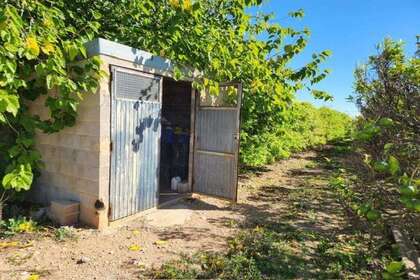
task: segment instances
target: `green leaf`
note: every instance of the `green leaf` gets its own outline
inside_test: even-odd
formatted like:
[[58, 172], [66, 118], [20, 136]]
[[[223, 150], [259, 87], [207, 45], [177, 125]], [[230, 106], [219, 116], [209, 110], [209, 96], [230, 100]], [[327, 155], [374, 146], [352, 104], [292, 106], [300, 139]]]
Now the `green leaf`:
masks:
[[25, 46], [25, 54], [26, 58], [30, 60], [38, 57], [40, 53], [40, 48], [37, 41], [35, 34], [29, 34], [26, 39]]
[[381, 118], [378, 122], [379, 125], [386, 128], [392, 127], [394, 123], [392, 119], [388, 118]]
[[289, 16], [295, 18], [300, 18], [304, 17], [305, 14], [303, 9], [299, 9], [299, 10], [292, 12], [289, 13]]
[[46, 81], [47, 89], [51, 89], [53, 86], [53, 75], [47, 75], [46, 77]]
[[394, 145], [393, 143], [389, 143], [385, 144], [383, 149], [385, 154], [386, 154], [391, 150]]
[[176, 66], [175, 65], [173, 72], [175, 81], [176, 80], [180, 80], [182, 78], [183, 74], [180, 68]]
[[416, 199], [413, 203], [413, 207], [415, 211], [420, 212], [420, 200], [418, 199]]
[[397, 261], [393, 261], [387, 265], [386, 270], [387, 272], [391, 273], [395, 273], [400, 272], [403, 268], [404, 266], [402, 262]]
[[65, 46], [66, 51], [70, 61], [74, 61], [78, 54], [79, 54], [79, 50], [78, 46], [74, 43], [67, 43]]
[[382, 275], [383, 279], [386, 280], [396, 280], [395, 277], [395, 276], [388, 272], [383, 272]]
[[25, 137], [21, 137], [19, 138], [18, 139], [19, 143], [21, 143], [25, 148], [29, 148], [30, 146], [34, 144], [34, 140], [33, 138]]
[[375, 221], [379, 219], [380, 218], [380, 214], [379, 211], [373, 209], [369, 211], [368, 211], [366, 215], [366, 218], [370, 221]]
[[87, 58], [87, 54], [86, 50], [84, 46], [81, 46], [79, 49], [80, 52], [84, 58]]
[[376, 172], [383, 173], [384, 173], [389, 170], [389, 166], [388, 162], [384, 161], [380, 161], [378, 162], [374, 162], [373, 164], [373, 168]]
[[0, 113], [7, 112], [11, 113], [14, 116], [16, 116], [19, 108], [20, 107], [19, 103], [19, 99], [17, 95], [8, 94], [5, 90], [0, 90]]
[[391, 155], [388, 160], [388, 171], [389, 171], [391, 175], [395, 176], [396, 174], [400, 172], [400, 166], [399, 162], [395, 157]]
[[33, 180], [33, 175], [31, 167], [29, 164], [20, 164], [14, 169], [3, 177], [2, 183], [4, 188], [7, 189], [12, 189], [18, 192], [22, 190], [29, 190]]
[[418, 191], [417, 187], [413, 185], [407, 185], [409, 186], [404, 186], [400, 188], [400, 193], [405, 196], [409, 196], [414, 197], [416, 194], [417, 196]]
[[319, 99], [325, 101], [333, 101], [334, 99], [334, 97], [328, 93], [324, 91], [316, 90], [312, 90], [311, 93], [314, 98]]
[[102, 17], [101, 13], [95, 10], [92, 11], [92, 17], [93, 15], [94, 19], [98, 20]]

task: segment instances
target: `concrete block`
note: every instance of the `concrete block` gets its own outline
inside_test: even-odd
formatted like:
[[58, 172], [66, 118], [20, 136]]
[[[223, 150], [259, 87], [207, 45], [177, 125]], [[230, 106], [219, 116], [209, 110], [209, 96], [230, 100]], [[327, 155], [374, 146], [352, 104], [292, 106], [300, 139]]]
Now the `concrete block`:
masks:
[[66, 200], [53, 200], [52, 202], [51, 200], [50, 213], [50, 217], [56, 222], [61, 225], [72, 225], [78, 223], [79, 215], [80, 210], [79, 212], [80, 205], [78, 202]]
[[61, 131], [60, 133], [74, 135], [82, 135], [99, 136], [99, 122], [93, 121], [88, 121], [78, 120], [75, 126], [66, 128]]
[[99, 216], [96, 212], [95, 208], [87, 206], [81, 205], [80, 218], [80, 222], [85, 225], [91, 226], [95, 228], [98, 228], [99, 220]]
[[51, 201], [51, 210], [55, 212], [55, 213], [66, 214], [70, 214], [75, 212], [79, 212], [80, 203], [75, 201], [65, 200], [55, 200]]
[[98, 106], [80, 106], [79, 110], [78, 111], [78, 120], [91, 121], [100, 121], [100, 113], [99, 115], [100, 110], [99, 110]]
[[97, 105], [99, 102], [99, 95], [97, 94], [88, 93], [83, 95], [83, 101], [82, 101], [80, 106], [97, 106]]

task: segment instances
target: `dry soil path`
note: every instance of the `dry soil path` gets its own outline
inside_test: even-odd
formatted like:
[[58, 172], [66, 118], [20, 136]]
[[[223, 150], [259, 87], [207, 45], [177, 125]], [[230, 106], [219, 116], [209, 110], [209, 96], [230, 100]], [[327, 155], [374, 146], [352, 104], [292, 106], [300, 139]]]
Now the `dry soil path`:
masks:
[[[310, 166], [315, 153], [308, 152], [241, 176], [240, 180], [238, 204], [233, 205], [227, 202], [211, 198], [187, 199], [173, 206], [129, 222], [125, 226], [111, 228], [101, 231], [85, 229], [76, 229], [76, 240], [56, 241], [50, 236], [43, 234], [26, 236], [31, 242], [27, 248], [0, 248], [0, 279], [27, 279], [32, 274], [39, 275], [41, 279], [134, 279], [143, 267], [158, 267], [164, 262], [176, 257], [181, 253], [190, 254], [198, 250], [220, 250], [224, 249], [226, 238], [237, 232], [239, 224], [264, 222], [268, 219], [279, 219], [290, 214], [291, 208], [295, 209], [293, 221], [296, 226], [319, 231], [330, 231], [341, 230], [345, 226], [338, 209], [340, 208], [328, 194], [317, 190], [325, 187], [325, 182], [320, 177], [326, 170], [318, 170]], [[300, 211], [298, 210], [309, 207], [311, 211]], [[317, 211], [316, 217], [311, 216], [312, 211]], [[23, 237], [13, 237], [19, 240]]]

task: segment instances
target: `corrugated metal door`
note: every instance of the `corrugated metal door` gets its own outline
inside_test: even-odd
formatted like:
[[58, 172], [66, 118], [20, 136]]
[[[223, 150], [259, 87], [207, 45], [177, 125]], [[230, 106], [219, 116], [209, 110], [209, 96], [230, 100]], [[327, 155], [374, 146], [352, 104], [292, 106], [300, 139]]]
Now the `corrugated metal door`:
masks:
[[158, 199], [159, 160], [161, 127], [161, 101], [162, 81], [160, 77], [122, 68], [111, 67], [112, 74], [111, 131], [112, 150], [111, 157], [111, 174], [110, 194], [111, 220], [119, 219], [156, 206]]
[[219, 95], [214, 95], [204, 92], [200, 93], [196, 103], [195, 141], [194, 158], [194, 178], [193, 191], [199, 193], [225, 198], [236, 201], [237, 195], [237, 170], [239, 146], [240, 114], [241, 99], [242, 91], [241, 84], [233, 83], [222, 85]]

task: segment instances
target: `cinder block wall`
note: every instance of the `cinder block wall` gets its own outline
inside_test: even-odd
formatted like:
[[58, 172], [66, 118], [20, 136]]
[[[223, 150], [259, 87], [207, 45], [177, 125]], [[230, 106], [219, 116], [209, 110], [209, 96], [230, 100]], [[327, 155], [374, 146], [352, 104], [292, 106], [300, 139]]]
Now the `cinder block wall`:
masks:
[[[102, 80], [97, 93], [93, 94], [86, 94], [84, 100], [80, 103], [76, 125], [53, 134], [45, 134], [39, 131], [36, 136], [36, 145], [40, 152], [45, 166], [41, 172], [41, 176], [36, 180], [30, 196], [34, 200], [48, 205], [50, 201], [59, 199], [72, 200], [80, 202], [80, 222], [98, 228], [108, 225], [107, 217], [108, 193], [99, 188], [101, 180], [106, 179], [109, 174], [109, 136], [104, 129], [101, 133], [101, 129], [109, 127], [109, 109], [110, 104], [109, 95], [102, 96], [102, 92], [108, 93], [109, 81], [107, 77]], [[31, 113], [37, 114], [43, 119], [47, 119], [49, 114], [48, 110], [44, 104], [46, 97], [43, 96], [30, 104]], [[105, 204], [105, 208], [100, 210], [94, 207], [98, 199]], [[104, 149], [108, 152], [101, 153]]]

